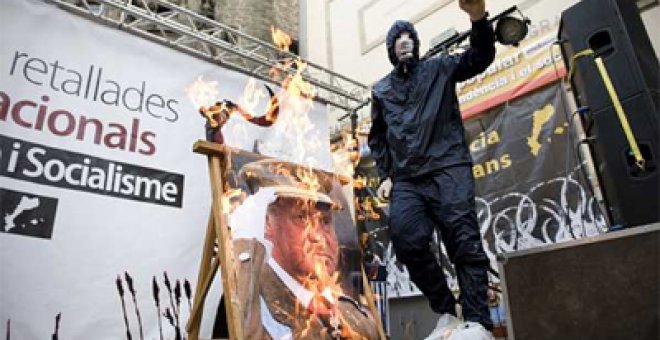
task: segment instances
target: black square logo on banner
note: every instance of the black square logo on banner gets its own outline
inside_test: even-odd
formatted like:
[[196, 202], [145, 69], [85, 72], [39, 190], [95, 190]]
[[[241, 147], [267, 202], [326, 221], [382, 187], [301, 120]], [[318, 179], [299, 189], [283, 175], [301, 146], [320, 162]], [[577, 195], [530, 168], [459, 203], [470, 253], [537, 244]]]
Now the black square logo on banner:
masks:
[[58, 200], [54, 198], [0, 188], [0, 232], [50, 239], [52, 238]]

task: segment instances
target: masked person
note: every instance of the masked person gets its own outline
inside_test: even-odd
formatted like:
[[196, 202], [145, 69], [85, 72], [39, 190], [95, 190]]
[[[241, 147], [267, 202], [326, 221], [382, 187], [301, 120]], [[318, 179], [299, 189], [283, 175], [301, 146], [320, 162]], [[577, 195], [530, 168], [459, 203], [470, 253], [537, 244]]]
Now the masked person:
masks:
[[338, 192], [333, 188], [340, 185], [330, 176], [318, 173], [319, 188], [311, 189], [296, 177], [295, 165], [287, 162], [267, 159], [248, 163], [241, 168], [240, 175], [256, 193], [248, 197], [231, 215], [230, 222], [232, 233], [238, 295], [243, 311], [244, 335], [246, 339], [359, 339], [374, 340], [378, 338], [375, 320], [367, 309], [349, 296], [344, 295], [338, 281], [339, 243], [335, 228], [336, 214], [340, 212], [341, 203], [330, 195]]
[[484, 251], [475, 210], [472, 161], [466, 140], [455, 89], [456, 83], [466, 80], [484, 71], [495, 58], [494, 33], [487, 19], [484, 0], [459, 0], [460, 8], [468, 13], [472, 23], [469, 49], [458, 55], [442, 55], [424, 60], [419, 59], [419, 38], [413, 25], [405, 21], [396, 21], [387, 34], [386, 42], [389, 59], [394, 66], [392, 71], [373, 86], [372, 99], [372, 124], [368, 142], [383, 181], [377, 191], [380, 198], [390, 197], [390, 233], [397, 259], [407, 266], [412, 280], [428, 299], [432, 310], [441, 315], [435, 334], [456, 327], [455, 299], [448, 287], [443, 272], [430, 248], [433, 231], [438, 228], [449, 257], [455, 265], [460, 291], [460, 301], [465, 322], [460, 327], [466, 332], [479, 333], [490, 339], [492, 326], [487, 303], [487, 276], [488, 260]]

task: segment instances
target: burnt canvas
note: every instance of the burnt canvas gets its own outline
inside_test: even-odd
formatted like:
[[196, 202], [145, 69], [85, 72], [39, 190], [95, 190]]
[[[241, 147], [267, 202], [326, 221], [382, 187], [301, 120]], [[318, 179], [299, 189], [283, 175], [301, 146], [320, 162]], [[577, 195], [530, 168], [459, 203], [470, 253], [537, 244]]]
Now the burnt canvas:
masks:
[[231, 233], [237, 284], [237, 295], [241, 302], [244, 337], [251, 339], [377, 339], [376, 321], [361, 297], [362, 288], [361, 258], [356, 229], [344, 191], [350, 181], [335, 174], [301, 165], [248, 152], [234, 150], [227, 153], [224, 177], [226, 182], [223, 203]]

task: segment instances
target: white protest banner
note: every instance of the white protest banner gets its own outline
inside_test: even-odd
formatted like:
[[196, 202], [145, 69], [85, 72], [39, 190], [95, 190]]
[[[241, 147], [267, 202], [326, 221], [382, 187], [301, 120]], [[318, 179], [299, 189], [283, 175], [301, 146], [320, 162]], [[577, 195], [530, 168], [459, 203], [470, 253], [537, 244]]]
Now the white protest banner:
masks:
[[[11, 339], [161, 339], [176, 339], [176, 328], [183, 334], [195, 285], [201, 249], [211, 203], [206, 158], [192, 152], [192, 143], [204, 137], [204, 121], [186, 95], [186, 88], [201, 75], [218, 83], [218, 98], [239, 102], [249, 78], [159, 45], [72, 14], [43, 1], [4, 0], [0, 12], [0, 234], [0, 331]], [[278, 151], [291, 149], [276, 142], [296, 131], [266, 129], [232, 118], [229, 125], [244, 125], [249, 137], [235, 137], [228, 131], [228, 144], [251, 149], [257, 139], [269, 146], [264, 152], [283, 157]], [[310, 115], [321, 144], [329, 144], [325, 108], [317, 104]], [[327, 154], [317, 155], [319, 167], [330, 169], [329, 145]], [[267, 98], [256, 109], [266, 106]]]

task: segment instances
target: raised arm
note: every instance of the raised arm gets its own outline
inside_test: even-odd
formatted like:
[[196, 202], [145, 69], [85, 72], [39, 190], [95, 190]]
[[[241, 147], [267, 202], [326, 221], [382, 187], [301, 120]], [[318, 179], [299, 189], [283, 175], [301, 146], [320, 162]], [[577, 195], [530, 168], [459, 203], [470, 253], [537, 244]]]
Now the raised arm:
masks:
[[466, 51], [457, 57], [457, 63], [456, 68], [453, 74], [453, 79], [457, 82], [465, 81], [483, 72], [493, 62], [495, 55], [495, 37], [493, 29], [487, 19], [484, 0], [459, 0], [460, 7], [469, 15], [472, 22], [472, 30], [469, 38], [470, 42], [470, 48]]

